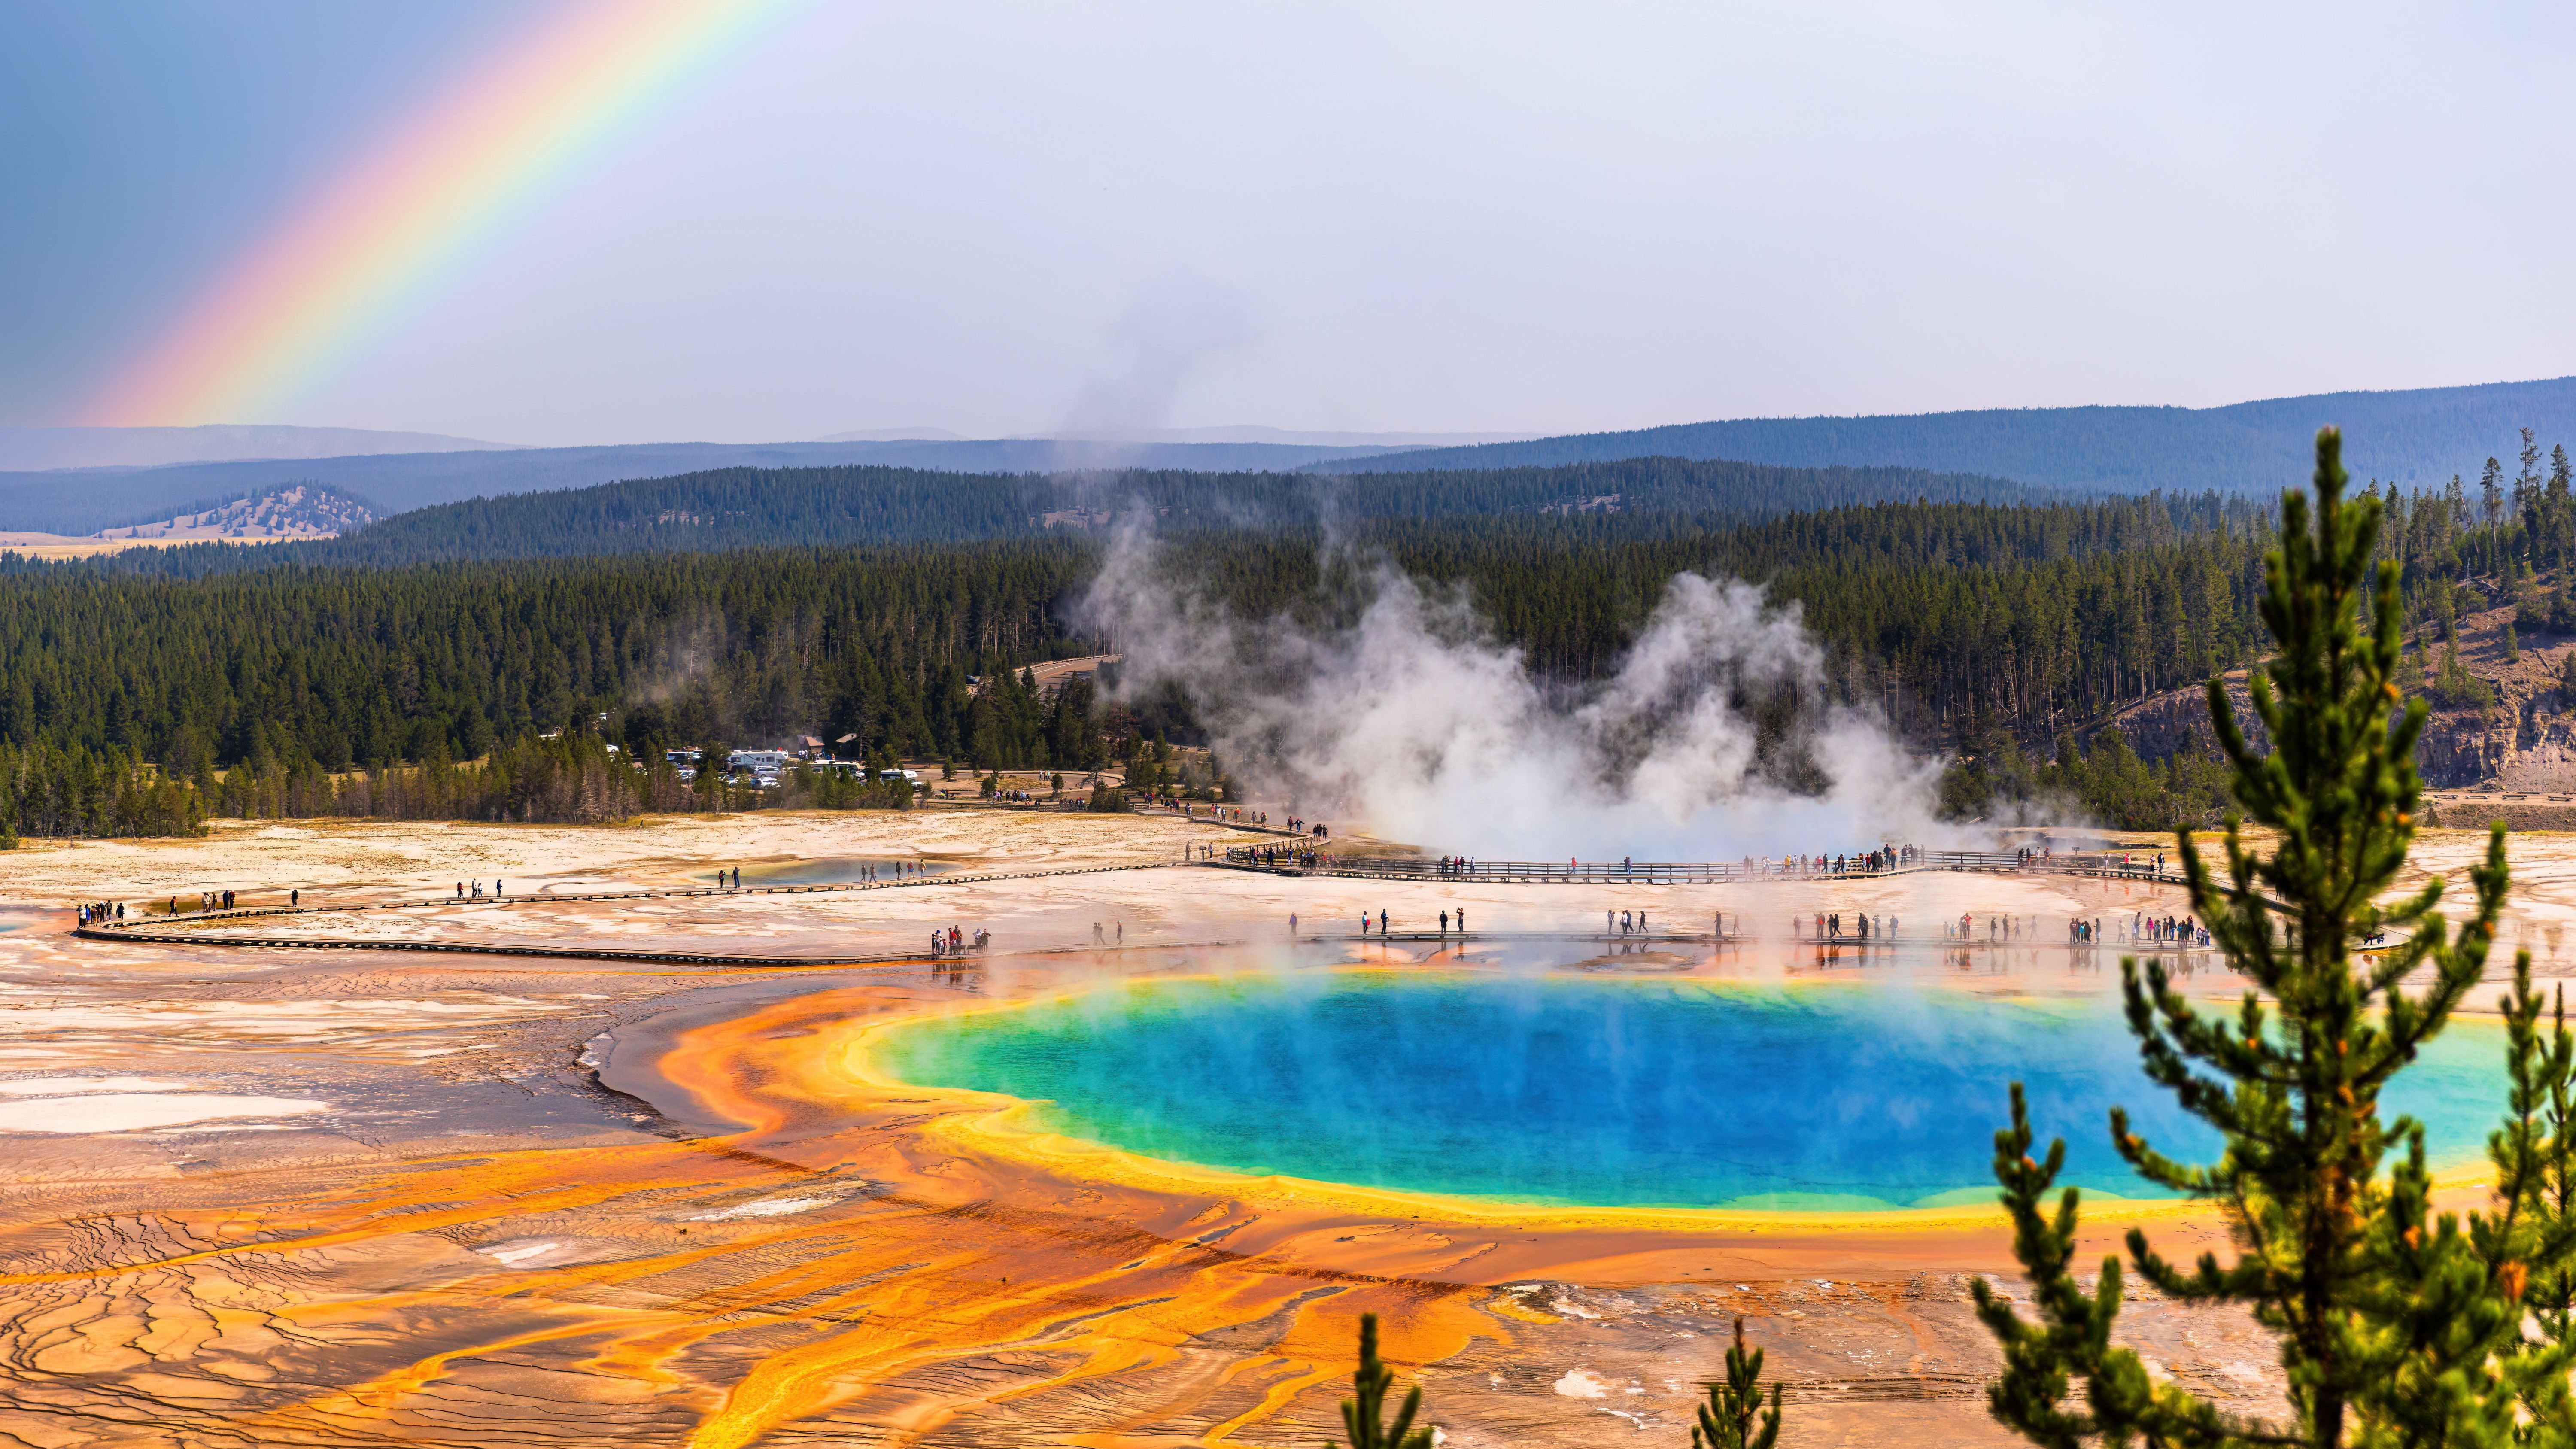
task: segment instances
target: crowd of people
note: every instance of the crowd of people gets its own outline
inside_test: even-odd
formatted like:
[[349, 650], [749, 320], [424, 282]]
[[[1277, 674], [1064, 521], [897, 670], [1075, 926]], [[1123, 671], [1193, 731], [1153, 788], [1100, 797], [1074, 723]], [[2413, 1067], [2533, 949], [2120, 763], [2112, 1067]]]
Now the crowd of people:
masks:
[[2128, 940], [2157, 944], [2167, 944], [2206, 948], [2213, 944], [2209, 931], [2189, 916], [2178, 917], [2170, 916], [2157, 917], [2138, 912], [2128, 926]]
[[1813, 938], [1821, 940], [1871, 940], [1892, 938], [1897, 932], [1898, 919], [1895, 915], [1876, 916], [1866, 913], [1856, 913], [1847, 930], [1845, 920], [1840, 913], [1820, 912], [1814, 914], [1811, 921], [1793, 920], [1793, 931], [1811, 927]]
[[1241, 864], [1257, 865], [1270, 868], [1287, 867], [1316, 868], [1330, 863], [1331, 858], [1318, 851], [1292, 846], [1266, 845], [1227, 848], [1226, 855], [1228, 860]]
[[[182, 897], [170, 896], [164, 906], [168, 916], [235, 909], [238, 899], [236, 890], [226, 888], [200, 891], [193, 905], [183, 905]], [[75, 911], [76, 926], [83, 927], [127, 919], [127, 908], [122, 902], [100, 901], [78, 905]], [[290, 907], [300, 904], [300, 888], [289, 890], [288, 902]]]
[[989, 951], [992, 938], [988, 930], [979, 927], [969, 937], [956, 924], [944, 930], [934, 929], [930, 934], [930, 954], [934, 957], [951, 957], [970, 952], [981, 954]]
[[[1886, 845], [1863, 852], [1849, 852], [1830, 855], [1788, 855], [1783, 857], [1777, 875], [1836, 875], [1883, 871], [1906, 867], [1919, 862], [1923, 850], [1918, 846]], [[1747, 864], [1767, 869], [1769, 861], [1748, 859]]]

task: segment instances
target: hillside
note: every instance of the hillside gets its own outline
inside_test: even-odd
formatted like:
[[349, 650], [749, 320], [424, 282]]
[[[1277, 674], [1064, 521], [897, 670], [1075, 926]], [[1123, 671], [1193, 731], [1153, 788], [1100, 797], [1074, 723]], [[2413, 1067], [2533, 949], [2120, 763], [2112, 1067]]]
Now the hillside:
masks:
[[169, 518], [137, 523], [76, 536], [28, 532], [0, 533], [0, 548], [46, 558], [88, 557], [140, 546], [172, 546], [210, 542], [247, 543], [326, 539], [363, 528], [376, 518], [363, 502], [321, 484], [301, 483], [266, 487], [245, 497]]
[[[889, 467], [733, 469], [433, 506], [383, 520], [350, 536], [242, 560], [390, 566], [430, 561], [717, 550], [748, 547], [960, 542], [1105, 528], [1132, 510], [1147, 510], [1163, 528], [1304, 526], [1326, 519], [1447, 518], [1514, 515], [1686, 516], [1701, 524], [1768, 518], [1790, 512], [1886, 502], [2020, 503], [2042, 496], [2004, 480], [1895, 469], [1791, 469], [1739, 463], [1646, 459], [1558, 468], [1343, 477], [1132, 470], [1073, 474], [962, 474]], [[217, 559], [172, 559], [173, 567], [221, 567]]]
[[167, 519], [102, 530], [94, 536], [107, 541], [229, 540], [327, 538], [361, 529], [375, 521], [375, 514], [363, 503], [323, 484], [300, 483], [267, 488], [224, 504]]
[[2512, 458], [2521, 426], [2536, 429], [2544, 446], [2576, 437], [2576, 377], [2450, 388], [2318, 394], [2202, 409], [2117, 406], [1969, 411], [1890, 416], [1742, 419], [1414, 452], [1317, 466], [1343, 472], [1540, 466], [1651, 455], [1736, 459], [1791, 466], [1880, 465], [1993, 475], [2072, 492], [2218, 491], [2266, 495], [2305, 480], [2317, 427], [2338, 424], [2348, 439], [2346, 462], [2357, 481], [2377, 478], [2433, 488], [2457, 472], [2473, 481], [2486, 457]]
[[[2449, 792], [2495, 792], [2508, 795], [2576, 793], [2576, 628], [2557, 628], [2544, 621], [2551, 611], [2540, 597], [2528, 608], [2509, 607], [2496, 598], [2489, 580], [2465, 585], [2489, 602], [2459, 615], [2457, 654], [2463, 673], [2486, 692], [2444, 690], [2439, 681], [2443, 643], [2429, 627], [2410, 635], [2409, 665], [2433, 684], [2424, 693], [2433, 707], [2416, 761], [2428, 789]], [[2136, 751], [2151, 758], [2190, 748], [2215, 749], [2204, 691], [2197, 685], [2156, 693], [2122, 708], [2102, 722], [2120, 730]], [[2239, 715], [2261, 741], [2241, 669], [2230, 673], [2227, 681]], [[2507, 657], [2507, 627], [2514, 629], [2513, 657]], [[2550, 828], [2576, 827], [2575, 813]]]

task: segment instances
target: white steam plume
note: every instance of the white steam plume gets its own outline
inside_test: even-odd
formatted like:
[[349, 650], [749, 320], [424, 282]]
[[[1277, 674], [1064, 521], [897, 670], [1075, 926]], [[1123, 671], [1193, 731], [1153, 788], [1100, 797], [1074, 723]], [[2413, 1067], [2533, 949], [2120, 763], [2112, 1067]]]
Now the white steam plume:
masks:
[[1083, 609], [1125, 655], [1120, 689], [1129, 696], [1171, 685], [1186, 693], [1232, 771], [1267, 797], [1296, 800], [1303, 814], [1440, 852], [1515, 859], [1731, 860], [1746, 855], [1846, 851], [1892, 840], [1930, 841], [1936, 764], [1912, 759], [1877, 718], [1828, 702], [1822, 658], [1793, 604], [1773, 607], [1753, 585], [1679, 574], [1614, 674], [1587, 689], [1556, 689], [1533, 677], [1521, 650], [1498, 642], [1461, 593], [1430, 593], [1389, 566], [1375, 569], [1365, 609], [1349, 627], [1305, 629], [1285, 619], [1242, 620], [1160, 565], [1156, 546], [1141, 527], [1118, 532]]

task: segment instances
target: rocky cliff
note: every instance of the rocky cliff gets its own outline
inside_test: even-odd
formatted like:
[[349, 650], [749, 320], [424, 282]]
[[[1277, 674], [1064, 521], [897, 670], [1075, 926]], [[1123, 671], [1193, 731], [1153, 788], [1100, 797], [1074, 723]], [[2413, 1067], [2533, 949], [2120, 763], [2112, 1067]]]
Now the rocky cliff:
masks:
[[[2515, 658], [2507, 658], [2506, 633], [2516, 611], [2494, 606], [2460, 618], [2458, 651], [2462, 667], [2494, 695], [2491, 704], [2431, 697], [2434, 707], [2417, 751], [2417, 764], [2428, 787], [2445, 791], [2481, 790], [2576, 793], [2576, 700], [2564, 683], [2576, 636], [2550, 635], [2520, 638]], [[2101, 727], [2118, 727], [2141, 754], [2157, 759], [2183, 748], [2215, 749], [2204, 691], [2197, 687], [2147, 697], [2109, 717]], [[2242, 727], [2261, 744], [2243, 670], [2228, 674], [2225, 683]], [[2409, 653], [2428, 682], [2437, 675], [2443, 645], [2428, 628], [2410, 644]]]

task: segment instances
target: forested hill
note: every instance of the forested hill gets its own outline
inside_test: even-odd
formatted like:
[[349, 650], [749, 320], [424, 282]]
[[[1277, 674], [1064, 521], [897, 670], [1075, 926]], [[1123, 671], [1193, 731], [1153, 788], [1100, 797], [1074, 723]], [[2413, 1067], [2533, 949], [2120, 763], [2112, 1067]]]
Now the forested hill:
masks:
[[[1062, 536], [1010, 541], [346, 568], [289, 566], [185, 580], [18, 563], [0, 569], [0, 767], [10, 759], [145, 759], [182, 778], [261, 760], [330, 768], [476, 755], [527, 732], [607, 716], [608, 736], [647, 750], [656, 743], [772, 744], [804, 732], [875, 748], [1009, 765], [1073, 764], [1009, 698], [975, 693], [967, 678], [1101, 645], [1079, 636], [1071, 601], [1089, 584], [1098, 541]], [[1347, 526], [1334, 544], [1320, 527], [1197, 530], [1170, 543], [1172, 579], [1209, 581], [1239, 609], [1316, 614], [1348, 604], [1335, 571], [1372, 558], [1465, 589], [1544, 674], [1580, 680], [1612, 665], [1680, 568], [1753, 576], [1806, 606], [1844, 688], [1886, 703], [1911, 733], [1938, 744], [1980, 713], [2034, 729], [2196, 678], [2245, 649], [2266, 518], [2243, 503], [2128, 501], [2071, 507], [1888, 503], [1708, 530], [1671, 515], [1379, 519]]]
[[2337, 424], [2348, 441], [2345, 461], [2355, 477], [2435, 489], [2456, 472], [2474, 481], [2487, 457], [2511, 459], [2519, 449], [2518, 428], [2533, 428], [2543, 444], [2576, 437], [2576, 377], [2449, 388], [2320, 394], [2201, 409], [2116, 406], [1988, 410], [1881, 416], [1741, 419], [1433, 450], [1309, 465], [1337, 472], [1530, 467], [1651, 455], [1752, 460], [1786, 466], [1879, 465], [2003, 476], [2033, 485], [2076, 492], [2222, 491], [2270, 498], [2307, 478], [2317, 427]]
[[1124, 515], [1150, 516], [1160, 528], [1297, 527], [1334, 519], [1680, 514], [1705, 525], [1767, 518], [1798, 511], [1896, 501], [2020, 503], [2046, 496], [2005, 480], [1898, 468], [1803, 469], [1730, 462], [1651, 458], [1558, 467], [1344, 477], [1133, 470], [1080, 475], [964, 474], [886, 467], [727, 469], [563, 491], [482, 499], [415, 510], [335, 540], [266, 546], [255, 552], [215, 546], [120, 556], [93, 566], [113, 571], [194, 574], [287, 564], [396, 566], [439, 561], [1001, 539], [1106, 527]]

